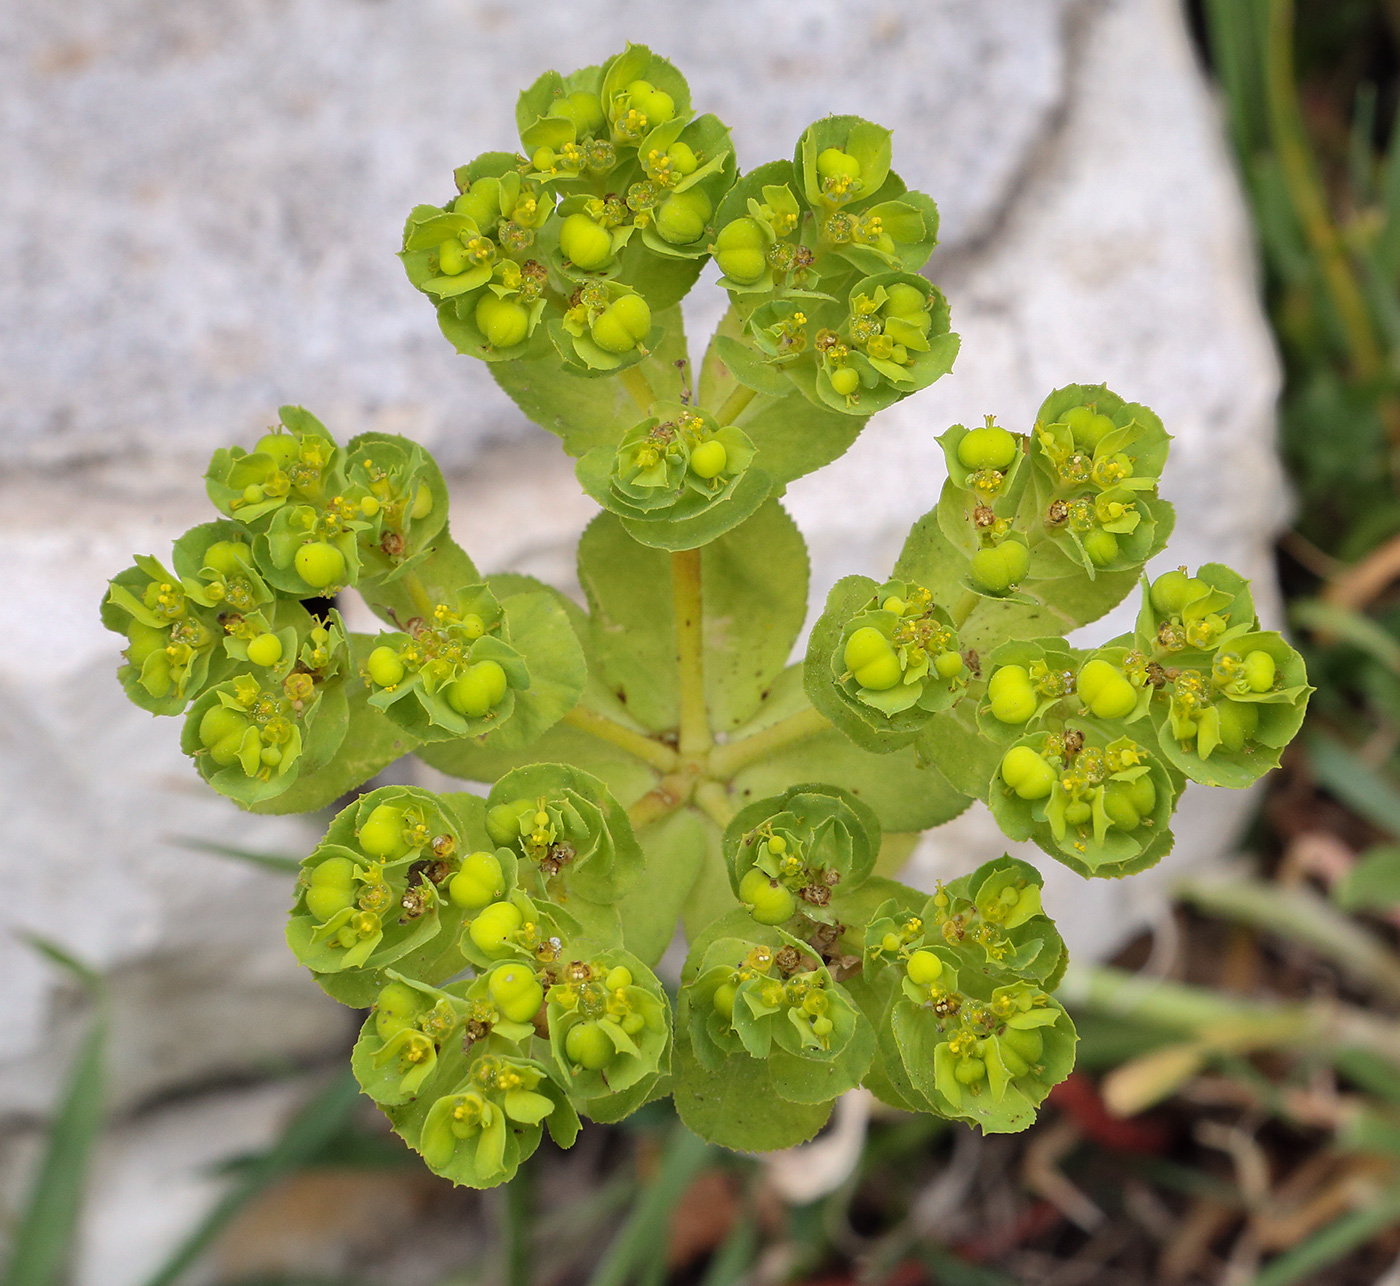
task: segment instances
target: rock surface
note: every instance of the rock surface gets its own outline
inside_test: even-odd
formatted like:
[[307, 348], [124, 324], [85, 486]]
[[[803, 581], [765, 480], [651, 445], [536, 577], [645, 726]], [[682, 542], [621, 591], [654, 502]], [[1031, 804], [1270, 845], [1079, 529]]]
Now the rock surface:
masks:
[[[61, 6], [9, 6], [0, 16], [1, 139], [0, 344], [12, 358], [0, 394], [0, 566], [0, 769], [8, 788], [0, 825], [7, 927], [47, 934], [113, 974], [118, 1008], [112, 1094], [119, 1109], [280, 1059], [306, 1059], [346, 1039], [346, 1016], [298, 973], [280, 941], [287, 880], [172, 843], [184, 835], [266, 851], [303, 852], [311, 828], [298, 821], [247, 820], [202, 790], [177, 751], [172, 726], [127, 706], [113, 679], [117, 644], [96, 622], [103, 582], [137, 550], [165, 554], [174, 535], [207, 515], [197, 476], [213, 446], [251, 437], [285, 400], [304, 402], [344, 436], [373, 427], [419, 436], [454, 473], [454, 528], [485, 568], [512, 566], [569, 585], [572, 543], [591, 513], [553, 439], [527, 426], [478, 365], [454, 356], [393, 258], [402, 217], [415, 201], [444, 199], [452, 168], [479, 150], [512, 145], [513, 95], [543, 67], [599, 60], [631, 36], [677, 58], [701, 105], [734, 122], [741, 164], [786, 154], [808, 120], [834, 109], [895, 123], [898, 170], [941, 203], [944, 239], [930, 271], [950, 297], [964, 349], [952, 376], [876, 420], [838, 467], [796, 483], [787, 500], [813, 549], [814, 611], [839, 575], [887, 569], [910, 522], [934, 503], [943, 476], [933, 434], [988, 412], [1022, 428], [1052, 386], [1098, 379], [1155, 407], [1178, 440], [1163, 491], [1179, 508], [1170, 564], [1222, 558], [1271, 587], [1267, 545], [1284, 509], [1271, 417], [1278, 372], [1256, 300], [1244, 213], [1174, 0], [937, 0], [852, 4], [725, 0], [641, 7], [614, 0], [523, 6], [448, 0], [419, 3], [238, 0], [213, 8], [145, 0], [138, 12], [83, 0]], [[0, 1039], [0, 1105], [14, 1158], [55, 1093], [54, 1062], [74, 1041], [76, 1014], [49, 967], [9, 934], [0, 943], [9, 1007]], [[1152, 876], [1087, 886], [1052, 865], [1049, 906], [1081, 953], [1103, 952], [1160, 906], [1162, 880], [1226, 850], [1249, 805], [1235, 795], [1194, 791], [1184, 810], [1177, 853]], [[914, 869], [929, 881], [1003, 848], [985, 813], [972, 812], [927, 840]], [[149, 1202], [140, 1236], [168, 1245], [207, 1193]], [[127, 1126], [124, 1145], [158, 1153], [172, 1126], [154, 1109]], [[262, 1129], [231, 1108], [199, 1128], [233, 1148]], [[123, 1286], [141, 1271], [89, 1259], [81, 1280]], [[692, 336], [709, 330], [722, 299], [687, 308]], [[273, 1093], [253, 1111], [276, 1116], [283, 1102]]]

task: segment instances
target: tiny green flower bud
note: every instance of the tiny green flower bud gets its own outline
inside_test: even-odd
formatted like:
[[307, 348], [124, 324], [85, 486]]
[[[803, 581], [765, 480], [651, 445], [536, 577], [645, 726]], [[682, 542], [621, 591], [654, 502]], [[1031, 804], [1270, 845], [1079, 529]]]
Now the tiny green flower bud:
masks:
[[523, 925], [523, 914], [514, 904], [502, 901], [487, 905], [470, 923], [468, 931], [473, 943], [488, 956], [505, 955], [509, 950], [505, 940]]
[[1251, 692], [1260, 693], [1268, 691], [1273, 685], [1276, 673], [1276, 663], [1270, 654], [1260, 649], [1248, 653], [1244, 658], [1244, 674], [1246, 682]]
[[756, 867], [749, 870], [741, 880], [739, 894], [741, 900], [750, 906], [753, 918], [760, 924], [774, 925], [783, 923], [791, 918], [796, 908], [793, 894], [785, 887], [769, 877], [765, 872]]
[[615, 991], [632, 985], [633, 979], [631, 972], [624, 966], [619, 965], [612, 968], [605, 977], [605, 987], [610, 991]]
[[544, 1000], [544, 990], [531, 968], [523, 964], [513, 963], [500, 966], [493, 970], [488, 977], [487, 989], [492, 999], [504, 1015], [513, 1022], [528, 1022], [535, 1016]]
[[305, 906], [314, 919], [324, 922], [352, 905], [354, 900], [353, 879], [354, 864], [348, 858], [330, 857], [321, 862], [310, 872], [308, 888], [305, 895]]
[[264, 488], [256, 483], [250, 483], [243, 489], [242, 498], [245, 504], [256, 504], [261, 502], [265, 497]]
[[584, 212], [579, 211], [566, 217], [560, 229], [560, 247], [567, 259], [586, 271], [594, 271], [602, 268], [611, 262], [613, 257], [611, 236], [608, 231]]
[[853, 367], [843, 366], [832, 370], [829, 377], [834, 392], [843, 397], [849, 397], [856, 392], [860, 384], [859, 374]]
[[406, 671], [402, 660], [394, 649], [386, 645], [382, 645], [372, 650], [366, 661], [366, 669], [372, 682], [381, 687], [392, 687], [402, 680]]
[[409, 853], [411, 846], [404, 837], [404, 813], [402, 809], [389, 804], [380, 804], [374, 808], [360, 829], [358, 835], [359, 844], [365, 853], [372, 857], [391, 862], [399, 860]]
[[346, 572], [346, 559], [339, 549], [325, 541], [316, 541], [301, 545], [293, 558], [296, 571], [307, 584], [317, 589], [323, 589], [343, 582]]
[[380, 991], [374, 1006], [375, 1030], [380, 1039], [386, 1041], [413, 1024], [423, 1004], [423, 995], [403, 983], [391, 982]]
[[695, 241], [704, 233], [705, 225], [713, 210], [712, 205], [705, 193], [697, 187], [667, 197], [656, 213], [655, 222], [656, 232], [670, 244], [683, 245]]
[[714, 245], [715, 259], [722, 273], [740, 284], [751, 285], [761, 278], [766, 268], [765, 241], [761, 226], [755, 219], [745, 216], [733, 220], [720, 230]]
[[728, 461], [727, 453], [723, 444], [714, 438], [697, 446], [691, 454], [690, 468], [698, 476], [707, 480], [712, 479], [723, 471]]
[[944, 967], [942, 961], [931, 952], [920, 950], [911, 955], [906, 966], [908, 977], [917, 985], [931, 985], [941, 977]]
[[1066, 821], [1072, 825], [1082, 825], [1090, 821], [1092, 814], [1092, 805], [1086, 800], [1073, 799], [1066, 805], [1065, 814]]
[[963, 671], [965, 663], [961, 654], [955, 651], [947, 651], [938, 654], [934, 660], [934, 668], [939, 677], [945, 679], [950, 679], [955, 677]]
[[529, 313], [521, 304], [499, 297], [489, 290], [485, 290], [477, 303], [474, 315], [476, 325], [491, 346], [498, 349], [513, 347], [525, 340], [529, 327]]
[[283, 653], [282, 643], [275, 634], [269, 632], [259, 635], [247, 644], [247, 654], [249, 661], [258, 666], [267, 667], [273, 666], [281, 660]]
[[648, 128], [654, 128], [671, 120], [675, 114], [674, 99], [665, 91], [655, 87], [649, 82], [639, 79], [629, 83], [626, 90], [631, 106], [645, 116]]
[[1137, 692], [1122, 672], [1105, 660], [1095, 658], [1085, 663], [1079, 673], [1077, 683], [1078, 695], [1095, 717], [1105, 719], [1123, 718], [1137, 705]]
[[1015, 437], [1005, 429], [993, 426], [972, 429], [958, 443], [957, 454], [959, 462], [965, 467], [971, 469], [990, 469], [1005, 470], [1014, 462], [1018, 449]]
[[591, 335], [595, 343], [606, 352], [618, 354], [631, 351], [650, 331], [652, 322], [650, 309], [643, 299], [636, 295], [624, 295], [613, 302], [591, 325]]
[[1184, 571], [1174, 570], [1163, 574], [1150, 586], [1149, 597], [1152, 607], [1160, 616], [1178, 616], [1187, 604], [1200, 595], [1206, 588], [1204, 584], [1195, 578], [1189, 578]]
[[482, 717], [504, 698], [507, 687], [507, 678], [502, 667], [494, 660], [485, 660], [474, 665], [447, 689], [446, 698], [449, 705], [460, 714], [474, 718]]
[[991, 713], [998, 721], [1009, 725], [1024, 724], [1034, 714], [1038, 703], [1026, 668], [1018, 665], [1006, 665], [998, 668], [991, 677], [988, 686]]
[[734, 1005], [737, 989], [733, 983], [722, 983], [715, 991], [713, 997], [713, 1004], [716, 1011], [723, 1017], [727, 1019], [732, 1019]]
[[969, 574], [973, 582], [984, 590], [994, 593], [1007, 592], [1023, 578], [1029, 566], [1029, 552], [1025, 546], [1016, 541], [1006, 540], [1002, 544], [981, 549], [972, 557]]
[[820, 177], [824, 179], [858, 179], [861, 172], [861, 166], [857, 159], [836, 148], [832, 147], [823, 150], [817, 157], [816, 168]]
[[1220, 743], [1229, 751], [1237, 752], [1243, 749], [1245, 742], [1253, 736], [1257, 728], [1259, 716], [1258, 703], [1225, 700], [1218, 706]]
[[965, 1086], [971, 1086], [978, 1083], [985, 1078], [986, 1072], [983, 1060], [967, 1056], [954, 1065], [954, 1076], [959, 1083]]
[[607, 1065], [615, 1051], [613, 1043], [597, 1022], [589, 1020], [571, 1027], [565, 1037], [565, 1054], [570, 1062], [587, 1070], [599, 1070]]
[[1056, 781], [1056, 773], [1043, 757], [1028, 746], [1013, 746], [1003, 758], [1000, 769], [1002, 780], [1022, 799], [1031, 801], [1046, 798], [1050, 793]]
[[486, 851], [478, 851], [464, 858], [461, 867], [448, 886], [448, 896], [453, 905], [476, 911], [495, 901], [504, 892], [505, 882], [500, 862], [494, 854]]

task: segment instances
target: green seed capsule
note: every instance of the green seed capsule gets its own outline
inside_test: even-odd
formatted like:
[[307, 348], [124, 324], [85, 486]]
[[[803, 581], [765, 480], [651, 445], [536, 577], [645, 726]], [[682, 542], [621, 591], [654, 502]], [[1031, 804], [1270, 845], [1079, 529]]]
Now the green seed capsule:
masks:
[[128, 628], [129, 645], [125, 650], [128, 662], [139, 669], [151, 654], [165, 648], [171, 639], [168, 628], [149, 626], [140, 621], [132, 620]]
[[1028, 671], [1020, 665], [1000, 666], [993, 674], [988, 685], [988, 694], [991, 714], [1000, 722], [1010, 725], [1023, 724], [1033, 716], [1039, 702], [1031, 684]]
[[509, 949], [506, 939], [520, 928], [523, 921], [523, 914], [514, 904], [502, 901], [487, 906], [470, 922], [468, 933], [473, 943], [487, 956], [500, 956], [508, 953]]
[[999, 1038], [1004, 1047], [1012, 1049], [1029, 1065], [1034, 1066], [1041, 1057], [1043, 1050], [1043, 1035], [1040, 1029], [1034, 1028], [1025, 1029], [1007, 1028]]
[[1221, 743], [1228, 751], [1235, 752], [1242, 750], [1246, 742], [1253, 737], [1258, 725], [1259, 707], [1257, 703], [1226, 700], [1217, 707], [1219, 715], [1219, 735]]
[[673, 170], [683, 176], [689, 176], [698, 168], [699, 162], [693, 150], [683, 142], [678, 141], [667, 148], [666, 156]]
[[[264, 435], [254, 446], [254, 453], [270, 456], [277, 464], [279, 468], [283, 467], [298, 455], [298, 442], [292, 434], [272, 432]], [[206, 562], [210, 566], [225, 572], [233, 568], [218, 568], [216, 564], [209, 561], [209, 556], [206, 552]], [[229, 545], [233, 542], [216, 542], [222, 545]]]
[[983, 1060], [967, 1056], [954, 1065], [954, 1077], [961, 1085], [970, 1086], [978, 1083], [985, 1078], [986, 1072]]
[[299, 546], [294, 557], [295, 569], [305, 583], [316, 589], [323, 589], [343, 583], [347, 567], [345, 557], [338, 548], [324, 541], [317, 541]]
[[1178, 616], [1187, 604], [1206, 588], [1199, 580], [1188, 577], [1183, 571], [1175, 570], [1162, 574], [1152, 585], [1149, 592], [1149, 600], [1154, 611], [1161, 616]]
[[836, 148], [832, 147], [823, 150], [817, 157], [816, 168], [819, 176], [824, 179], [845, 178], [854, 179], [859, 178], [861, 171], [860, 163], [856, 158]]
[[399, 1032], [414, 1024], [425, 999], [421, 994], [403, 983], [391, 982], [380, 991], [374, 1006], [375, 1030], [381, 1040], [387, 1041]]
[[1092, 806], [1088, 801], [1080, 800], [1072, 800], [1066, 805], [1065, 816], [1066, 820], [1069, 824], [1078, 826], [1089, 822], [1092, 816]]
[[354, 863], [347, 858], [332, 857], [320, 862], [309, 874], [309, 885], [305, 894], [305, 902], [308, 912], [319, 922], [324, 922], [354, 903], [353, 878]]
[[610, 991], [616, 991], [632, 985], [633, 979], [631, 972], [624, 966], [618, 965], [609, 970], [606, 976], [604, 985]]
[[1007, 469], [1015, 460], [1018, 448], [1015, 437], [1005, 429], [993, 426], [972, 429], [959, 442], [957, 452], [958, 461], [967, 469]]
[[361, 848], [369, 856], [390, 862], [400, 860], [412, 850], [404, 835], [404, 809], [388, 804], [380, 804], [374, 808], [358, 832], [358, 840]]
[[1105, 787], [1103, 802], [1104, 810], [1113, 825], [1124, 831], [1134, 831], [1141, 823], [1141, 814], [1134, 804], [1130, 783], [1108, 782]]
[[941, 977], [944, 967], [940, 958], [928, 951], [920, 950], [911, 955], [906, 966], [908, 977], [918, 985], [931, 985]]
[[1247, 654], [1244, 659], [1244, 676], [1251, 692], [1262, 693], [1271, 689], [1274, 683], [1276, 674], [1276, 662], [1270, 653], [1260, 650], [1255, 650]]
[[652, 323], [651, 312], [645, 301], [638, 295], [625, 295], [616, 300], [596, 319], [591, 328], [593, 341], [604, 351], [617, 354], [629, 352], [649, 333]]
[[732, 1019], [734, 1005], [737, 989], [733, 983], [722, 983], [715, 991], [713, 997], [713, 1004], [716, 1011], [726, 1019]]
[[487, 812], [486, 827], [489, 836], [494, 843], [501, 846], [508, 846], [518, 841], [521, 836], [520, 823], [525, 814], [534, 812], [534, 803], [526, 798], [492, 806]]
[[661, 205], [656, 214], [655, 225], [657, 233], [670, 244], [681, 245], [690, 243], [700, 238], [704, 232], [706, 223], [714, 209], [706, 194], [697, 187], [669, 196]]
[[723, 444], [717, 440], [712, 439], [697, 446], [690, 456], [690, 470], [700, 477], [707, 480], [715, 478], [724, 470], [728, 462], [727, 452]]
[[484, 291], [477, 303], [474, 315], [476, 326], [490, 345], [496, 349], [510, 348], [524, 341], [529, 331], [529, 313], [523, 305], [497, 296], [489, 290]]
[[893, 649], [889, 641], [879, 630], [872, 626], [858, 628], [847, 640], [843, 655], [844, 664], [847, 669], [854, 671], [893, 654]]
[[366, 669], [372, 682], [380, 687], [392, 687], [402, 680], [407, 670], [402, 660], [394, 649], [386, 645], [382, 645], [372, 650], [366, 661]]
[[595, 271], [608, 265], [613, 260], [612, 239], [608, 231], [584, 212], [579, 211], [566, 217], [560, 229], [560, 247], [566, 257], [576, 266], [586, 271]]
[[488, 977], [487, 989], [492, 999], [504, 1015], [513, 1022], [528, 1022], [537, 1013], [544, 998], [543, 988], [531, 968], [523, 964], [512, 963], [495, 968]]
[[434, 505], [434, 498], [431, 488], [425, 483], [421, 483], [418, 488], [409, 515], [412, 520], [417, 521], [426, 517], [432, 512]]
[[946, 680], [956, 677], [964, 668], [964, 661], [962, 655], [954, 651], [938, 653], [934, 661], [934, 668], [939, 677]]
[[650, 82], [639, 79], [629, 83], [626, 90], [631, 106], [646, 117], [646, 123], [649, 128], [654, 128], [671, 120], [675, 114], [675, 107], [673, 97], [665, 91], [654, 86]]
[[241, 736], [251, 724], [247, 717], [239, 712], [219, 704], [214, 704], [207, 709], [201, 719], [198, 732], [200, 743], [207, 748], [211, 748], [231, 736]]
[[722, 273], [741, 285], [752, 285], [762, 277], [766, 269], [765, 238], [761, 225], [755, 219], [745, 216], [733, 220], [720, 230], [714, 245], [715, 259]]
[[887, 299], [882, 311], [886, 317], [898, 317], [916, 321], [920, 318], [927, 318], [927, 299], [923, 292], [907, 282], [896, 282], [886, 288]]
[[1005, 593], [1023, 578], [1029, 566], [1029, 552], [1026, 546], [1016, 541], [1008, 540], [999, 545], [979, 550], [972, 558], [969, 574], [974, 584], [991, 593]]
[[574, 124], [577, 138], [596, 132], [604, 121], [604, 114], [599, 96], [579, 89], [556, 101], [548, 111], [549, 116], [570, 121]]
[[843, 397], [848, 397], [854, 394], [860, 386], [859, 373], [852, 367], [842, 366], [831, 371], [829, 377], [834, 392]]
[[448, 276], [460, 275], [468, 267], [468, 258], [465, 246], [458, 237], [452, 237], [441, 243], [438, 249], [439, 269], [442, 274]]
[[874, 691], [886, 691], [896, 686], [904, 675], [897, 655], [892, 650], [853, 671], [853, 677], [859, 686]]
[[542, 145], [534, 150], [531, 156], [531, 164], [535, 170], [545, 172], [551, 171], [556, 159], [556, 154], [553, 148]]
[[1032, 801], [1048, 797], [1056, 781], [1056, 773], [1043, 757], [1028, 746], [1015, 746], [1008, 750], [1001, 763], [1000, 772], [1003, 781], [1021, 799]]
[[565, 1037], [565, 1055], [571, 1063], [586, 1070], [600, 1070], [610, 1062], [616, 1050], [611, 1040], [598, 1022], [590, 1020], [571, 1027]]
[[465, 674], [448, 687], [446, 697], [448, 704], [458, 713], [471, 718], [482, 717], [502, 700], [508, 687], [506, 673], [496, 661], [486, 660], [476, 664]]
[[473, 911], [479, 910], [501, 897], [505, 887], [504, 875], [499, 861], [492, 852], [478, 851], [464, 858], [461, 867], [449, 883], [448, 896], [452, 904]]
[[760, 924], [771, 925], [781, 924], [790, 919], [796, 909], [794, 896], [787, 888], [779, 884], [758, 868], [753, 868], [742, 878], [739, 891], [740, 900], [750, 905], [752, 917]]
[[1133, 710], [1137, 703], [1137, 692], [1122, 672], [1105, 660], [1095, 658], [1085, 663], [1078, 674], [1077, 691], [1082, 701], [1096, 717], [1104, 719], [1123, 718]]
[[1085, 552], [1095, 567], [1101, 568], [1107, 566], [1117, 558], [1119, 551], [1119, 544], [1116, 536], [1112, 533], [1098, 528], [1084, 536], [1082, 542]]
[[282, 643], [276, 635], [269, 632], [258, 636], [250, 641], [247, 646], [247, 657], [253, 664], [263, 667], [273, 666], [281, 660], [283, 653]]
[[209, 748], [209, 755], [213, 762], [220, 767], [227, 767], [241, 760], [244, 743], [248, 735], [248, 729], [230, 734]]

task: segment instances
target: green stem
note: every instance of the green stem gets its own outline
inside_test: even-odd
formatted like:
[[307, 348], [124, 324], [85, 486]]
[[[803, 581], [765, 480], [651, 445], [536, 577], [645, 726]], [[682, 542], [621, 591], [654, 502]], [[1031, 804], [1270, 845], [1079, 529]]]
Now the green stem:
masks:
[[521, 1165], [513, 1179], [505, 1185], [504, 1198], [505, 1209], [504, 1264], [503, 1278], [507, 1286], [531, 1286], [531, 1231], [533, 1211], [533, 1181], [532, 1168], [528, 1162]]
[[1310, 1278], [1317, 1280], [1314, 1274], [1363, 1245], [1400, 1218], [1400, 1186], [1392, 1186], [1371, 1199], [1364, 1205], [1337, 1219], [1272, 1261], [1253, 1278], [1253, 1286], [1292, 1286]]
[[656, 397], [654, 392], [645, 374], [637, 364], [623, 369], [620, 373], [621, 382], [644, 415], [649, 414]]
[[403, 584], [410, 596], [417, 612], [426, 621], [430, 621], [433, 616], [435, 605], [425, 586], [415, 572], [411, 572], [403, 577]]
[[1271, 0], [1265, 60], [1266, 97], [1270, 131], [1289, 197], [1305, 236], [1318, 261], [1324, 285], [1347, 340], [1354, 372], [1359, 378], [1369, 379], [1380, 370], [1382, 358], [1363, 294], [1336, 227], [1329, 214], [1324, 191], [1314, 163], [1296, 91], [1293, 54], [1293, 0]]
[[695, 803], [723, 830], [733, 818], [735, 811], [725, 787], [718, 781], [704, 781], [697, 786], [694, 795]]
[[703, 669], [703, 615], [700, 549], [672, 553], [673, 596], [679, 673], [680, 719], [678, 744], [681, 757], [702, 756], [710, 749], [712, 742], [705, 699]]
[[665, 743], [628, 728], [607, 717], [579, 705], [563, 716], [563, 722], [601, 740], [617, 746], [664, 773], [672, 771], [680, 761], [676, 751]]
[[830, 721], [813, 707], [808, 707], [750, 735], [715, 749], [710, 755], [710, 771], [717, 779], [728, 780], [749, 764], [768, 757], [787, 746], [807, 739], [830, 728]]
[[656, 786], [628, 809], [628, 817], [634, 831], [639, 831], [667, 816], [685, 803], [690, 796], [694, 786], [694, 778], [685, 773], [676, 773], [666, 777]]
[[951, 616], [954, 627], [959, 630], [967, 621], [981, 600], [981, 596], [970, 590], [965, 590], [952, 609]]
[[716, 414], [717, 423], [722, 427], [733, 423], [757, 395], [757, 390], [739, 384], [729, 395]]

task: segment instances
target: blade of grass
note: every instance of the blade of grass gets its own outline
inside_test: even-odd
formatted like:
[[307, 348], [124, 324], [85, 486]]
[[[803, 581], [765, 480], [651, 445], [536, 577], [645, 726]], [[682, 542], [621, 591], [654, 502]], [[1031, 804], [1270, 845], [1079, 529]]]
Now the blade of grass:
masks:
[[261, 853], [194, 837], [178, 836], [168, 836], [166, 841], [185, 848], [251, 864], [281, 874], [296, 875], [300, 869], [300, 859], [285, 855]]
[[57, 945], [36, 937], [26, 938], [34, 948], [75, 977], [92, 996], [98, 1008], [69, 1071], [67, 1084], [49, 1131], [47, 1149], [12, 1242], [9, 1261], [3, 1279], [4, 1286], [51, 1286], [64, 1280], [76, 1242], [88, 1172], [103, 1126], [104, 1064], [107, 1029], [102, 978], [95, 971]]
[[1226, 96], [1229, 126], [1242, 166], [1247, 170], [1250, 159], [1267, 144], [1268, 128], [1263, 86], [1261, 0], [1207, 0], [1205, 10], [1212, 61]]
[[146, 1286], [169, 1286], [185, 1273], [246, 1204], [283, 1177], [304, 1165], [340, 1130], [357, 1103], [360, 1088], [348, 1070], [338, 1075], [297, 1114], [276, 1144], [245, 1167], [240, 1176], [200, 1224], [185, 1239], [150, 1280]]
[[1400, 642], [1374, 619], [1350, 607], [1317, 599], [1298, 599], [1290, 606], [1290, 616], [1295, 624], [1310, 631], [1330, 635], [1363, 651], [1395, 673], [1400, 674]]
[[744, 1277], [754, 1262], [758, 1244], [757, 1225], [751, 1213], [747, 1212], [734, 1224], [725, 1240], [714, 1253], [699, 1286], [732, 1286]]
[[1400, 1219], [1400, 1187], [1393, 1187], [1380, 1194], [1370, 1203], [1334, 1221], [1297, 1246], [1272, 1261], [1254, 1278], [1252, 1286], [1291, 1286], [1295, 1283], [1314, 1280], [1317, 1271], [1343, 1258]]
[[648, 1248], [667, 1241], [666, 1234], [670, 1219], [693, 1179], [712, 1156], [712, 1148], [679, 1124], [672, 1132], [656, 1176], [643, 1192], [632, 1213], [611, 1244], [589, 1279], [589, 1286], [625, 1286]]
[[1308, 739], [1308, 759], [1314, 776], [1320, 784], [1367, 819], [1393, 836], [1400, 837], [1400, 789], [1341, 743], [1326, 735], [1316, 734]]

